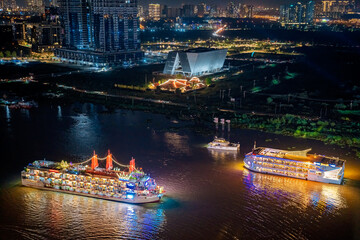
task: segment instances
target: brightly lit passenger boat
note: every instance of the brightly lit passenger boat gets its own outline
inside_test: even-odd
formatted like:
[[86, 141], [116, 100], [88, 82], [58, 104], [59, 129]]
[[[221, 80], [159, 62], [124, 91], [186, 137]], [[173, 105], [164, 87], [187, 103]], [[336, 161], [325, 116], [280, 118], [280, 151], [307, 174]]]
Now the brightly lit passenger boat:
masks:
[[[117, 162], [110, 153], [105, 158], [98, 158], [96, 154], [91, 158], [81, 163], [74, 164], [65, 162], [56, 162], [44, 160], [40, 160], [29, 164], [21, 173], [22, 185], [35, 188], [97, 198], [115, 201], [138, 204], [142, 203], [159, 202], [164, 194], [163, 187], [158, 186], [153, 178], [146, 174], [140, 169], [135, 168], [135, 159], [130, 160], [130, 165], [123, 165]], [[99, 168], [99, 160], [106, 160], [106, 168]], [[113, 162], [121, 167], [126, 168], [122, 172], [119, 168], [113, 168]], [[91, 161], [91, 166], [85, 165]]]
[[228, 150], [235, 151], [239, 150], [241, 144], [231, 143], [223, 138], [219, 138], [215, 137], [214, 141], [210, 142], [207, 147], [209, 149], [224, 150]]
[[344, 176], [345, 164], [345, 160], [333, 157], [328, 157], [323, 155], [311, 154], [307, 153], [312, 149], [308, 149], [301, 151], [291, 151], [268, 148], [260, 147], [254, 147], [253, 151], [247, 154], [244, 159], [244, 166], [248, 169], [256, 172], [272, 174], [320, 182], [337, 184], [341, 184]]

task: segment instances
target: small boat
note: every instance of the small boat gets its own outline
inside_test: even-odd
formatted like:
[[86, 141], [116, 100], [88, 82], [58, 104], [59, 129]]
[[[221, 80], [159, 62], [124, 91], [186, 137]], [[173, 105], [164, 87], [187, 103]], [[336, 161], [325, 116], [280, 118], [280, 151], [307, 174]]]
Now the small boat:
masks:
[[238, 151], [240, 147], [240, 144], [238, 143], [231, 143], [223, 138], [219, 138], [215, 137], [214, 141], [210, 142], [207, 147], [208, 149], [225, 150]]

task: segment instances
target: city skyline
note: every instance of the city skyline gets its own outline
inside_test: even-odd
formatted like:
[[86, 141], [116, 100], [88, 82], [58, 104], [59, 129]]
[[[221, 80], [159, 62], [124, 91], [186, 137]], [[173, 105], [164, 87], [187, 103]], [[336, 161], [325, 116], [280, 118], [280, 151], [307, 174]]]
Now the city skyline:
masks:
[[216, 5], [220, 7], [226, 7], [227, 4], [231, 2], [237, 3], [250, 4], [257, 6], [272, 7], [278, 7], [283, 4], [290, 4], [296, 1], [288, 0], [264, 0], [266, 1], [260, 0], [234, 0], [236, 1], [230, 0], [223, 1], [221, 0], [196, 0], [192, 1], [184, 0], [186, 1], [168, 0], [156, 0], [152, 1], [146, 0], [139, 0], [138, 3], [140, 5], [147, 6], [148, 4], [155, 3], [162, 4], [174, 7], [181, 7], [182, 4], [196, 4], [205, 3], [208, 5]]
[[[137, 5], [147, 6], [152, 3], [157, 3], [170, 6], [173, 7], [181, 7], [182, 4], [196, 4], [205, 3], [208, 5], [216, 5], [220, 7], [226, 7], [227, 4], [231, 2], [237, 3], [250, 4], [257, 6], [272, 7], [278, 7], [283, 4], [290, 4], [294, 2], [295, 1], [289, 0], [264, 0], [266, 1], [258, 0], [233, 0], [235, 1], [229, 0], [224, 1], [218, 0], [196, 0], [192, 1], [184, 0], [186, 1], [168, 0], [156, 0], [152, 1], [148, 0], [139, 0]], [[27, 6], [27, 0], [16, 0], [17, 5], [22, 6]]]

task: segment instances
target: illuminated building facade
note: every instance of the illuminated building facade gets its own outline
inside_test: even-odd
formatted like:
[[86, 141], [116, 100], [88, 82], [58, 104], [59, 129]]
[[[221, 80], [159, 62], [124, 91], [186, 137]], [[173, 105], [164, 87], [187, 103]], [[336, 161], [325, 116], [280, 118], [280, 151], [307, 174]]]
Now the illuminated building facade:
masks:
[[42, 0], [28, 0], [27, 3], [28, 4], [28, 8], [31, 12], [35, 13], [42, 14], [45, 12], [45, 2]]
[[156, 21], [160, 20], [161, 14], [161, 5], [159, 4], [149, 4], [149, 18], [152, 20]]
[[178, 74], [182, 74], [186, 76], [199, 76], [220, 71], [224, 64], [227, 52], [227, 49], [220, 49], [198, 48], [182, 51], [174, 51], [169, 53], [167, 59], [163, 72], [165, 74], [172, 74], [170, 75]]
[[207, 13], [206, 8], [206, 4], [204, 3], [200, 3], [202, 4], [197, 5], [197, 16], [200, 17], [205, 17], [203, 16]]
[[253, 12], [254, 6], [252, 5], [240, 4], [239, 9], [239, 13], [241, 18], [252, 18], [253, 16]]
[[314, 14], [315, 2], [313, 1], [309, 1], [305, 3], [298, 2], [297, 4], [285, 5], [280, 6], [280, 22], [283, 24], [312, 24], [314, 19]]
[[139, 22], [137, 15], [137, 4], [136, 0], [61, 0], [60, 3], [65, 34], [62, 48], [55, 51], [56, 56], [65, 61], [88, 64], [96, 64], [101, 65], [122, 63], [125, 61], [134, 61], [142, 58], [143, 54], [140, 50], [140, 43], [138, 30]]
[[355, 1], [351, 0], [324, 0], [326, 1], [321, 1], [320, 10], [321, 10], [319, 16], [325, 18], [339, 19], [343, 14], [353, 11], [355, 8]]
[[17, 7], [16, 0], [1, 0], [0, 3], [0, 8], [2, 9], [15, 10]]

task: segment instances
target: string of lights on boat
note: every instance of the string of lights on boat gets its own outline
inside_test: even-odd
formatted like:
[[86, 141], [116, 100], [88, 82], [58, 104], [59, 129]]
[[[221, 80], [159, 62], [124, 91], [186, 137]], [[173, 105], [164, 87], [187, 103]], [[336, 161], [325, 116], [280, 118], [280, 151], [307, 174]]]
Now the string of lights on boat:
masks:
[[[112, 155], [111, 157], [113, 162], [117, 164], [118, 166], [128, 168], [131, 166], [129, 165], [127, 165], [119, 163], [116, 158]], [[83, 165], [90, 162], [93, 158], [93, 157], [90, 158], [82, 162], [76, 163], [73, 164], [75, 165]], [[96, 158], [101, 161], [106, 160], [107, 158], [107, 156], [106, 156], [102, 158], [98, 158], [100, 157]]]

